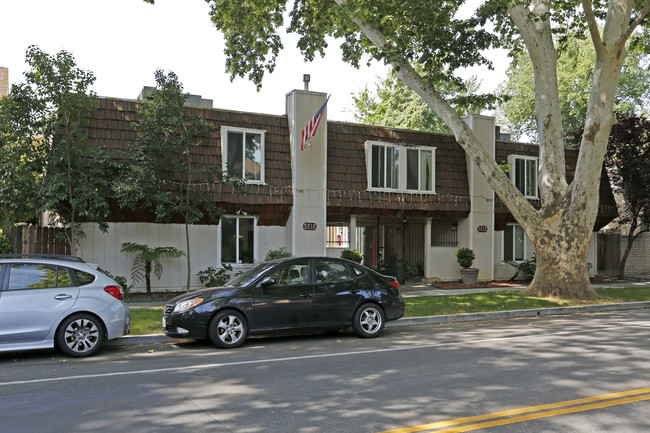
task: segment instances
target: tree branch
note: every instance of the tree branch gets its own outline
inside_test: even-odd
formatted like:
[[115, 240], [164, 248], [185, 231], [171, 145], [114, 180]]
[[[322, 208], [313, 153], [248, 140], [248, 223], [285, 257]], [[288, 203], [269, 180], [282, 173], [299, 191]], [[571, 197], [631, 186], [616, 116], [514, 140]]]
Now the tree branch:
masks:
[[[391, 64], [398, 72], [398, 77], [419, 95], [434, 113], [440, 117], [443, 121], [453, 132], [457, 141], [488, 181], [490, 185], [508, 207], [513, 215], [525, 228], [540, 224], [539, 213], [514, 185], [499, 166], [458, 113], [436, 90], [433, 85], [424, 80], [406, 59], [402, 58], [397, 59], [393, 58], [389, 60]], [[352, 17], [362, 33], [378, 48], [384, 48], [388, 43], [387, 38], [374, 26], [358, 18]], [[346, 4], [347, 0], [336, 0], [337, 4], [342, 5]]]
[[598, 26], [595, 15], [593, 11], [592, 4], [591, 0], [582, 0], [582, 4], [589, 30], [595, 50], [598, 53], [602, 51], [602, 42]]
[[647, 15], [650, 10], [650, 0], [647, 0], [642, 9], [639, 13], [634, 19], [629, 26], [627, 30], [622, 37], [622, 41], [627, 41], [628, 39], [636, 28]]

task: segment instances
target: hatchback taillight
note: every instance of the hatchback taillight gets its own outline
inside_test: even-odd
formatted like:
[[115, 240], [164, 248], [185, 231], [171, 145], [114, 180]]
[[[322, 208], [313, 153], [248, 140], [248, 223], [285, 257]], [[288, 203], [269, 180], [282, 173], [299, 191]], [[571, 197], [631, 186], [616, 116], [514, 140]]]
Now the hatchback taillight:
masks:
[[108, 286], [104, 288], [104, 291], [119, 300], [123, 300], [124, 299], [122, 289], [118, 286]]
[[400, 288], [399, 282], [395, 280], [393, 281], [392, 281], [389, 283], [398, 289]]

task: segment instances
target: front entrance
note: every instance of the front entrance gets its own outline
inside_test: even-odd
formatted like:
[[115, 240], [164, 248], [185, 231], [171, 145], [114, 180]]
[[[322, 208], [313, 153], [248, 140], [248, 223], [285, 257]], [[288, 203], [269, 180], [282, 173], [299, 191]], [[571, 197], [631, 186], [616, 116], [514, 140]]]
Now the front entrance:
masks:
[[396, 277], [401, 283], [419, 281], [424, 275], [424, 255], [426, 218], [410, 217], [361, 216], [356, 218], [356, 249], [363, 253], [364, 264], [373, 268], [384, 274]]

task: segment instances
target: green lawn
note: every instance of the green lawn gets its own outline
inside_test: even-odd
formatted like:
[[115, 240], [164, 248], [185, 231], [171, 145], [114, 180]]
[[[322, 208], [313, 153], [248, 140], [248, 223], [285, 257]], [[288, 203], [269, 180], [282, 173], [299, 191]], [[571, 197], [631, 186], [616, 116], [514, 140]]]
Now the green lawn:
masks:
[[[432, 296], [405, 298], [405, 317], [414, 317], [468, 313], [530, 309], [581, 305], [585, 302], [559, 301], [523, 296], [519, 291], [502, 291], [479, 294], [471, 294], [452, 296]], [[131, 335], [139, 335], [161, 333], [161, 326], [162, 308], [143, 308], [131, 307]], [[641, 301], [650, 301], [650, 287], [641, 287], [639, 288], [605, 288], [595, 290], [602, 298], [594, 303], [636, 302]]]
[[162, 307], [154, 308], [136, 308], [130, 307], [131, 319], [131, 328], [130, 335], [141, 335], [162, 333]]

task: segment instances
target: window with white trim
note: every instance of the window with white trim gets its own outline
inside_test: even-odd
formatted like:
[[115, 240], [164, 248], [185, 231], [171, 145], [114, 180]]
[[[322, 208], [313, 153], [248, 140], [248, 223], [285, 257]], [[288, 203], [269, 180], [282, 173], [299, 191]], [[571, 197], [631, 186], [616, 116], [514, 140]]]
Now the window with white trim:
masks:
[[521, 262], [525, 260], [527, 251], [526, 250], [526, 239], [527, 237], [522, 227], [518, 224], [508, 224], [504, 230], [503, 238], [502, 261], [506, 261]]
[[244, 264], [251, 264], [255, 262], [255, 256], [257, 229], [255, 217], [241, 216], [223, 216], [220, 221], [221, 263]]
[[511, 179], [515, 185], [522, 193], [526, 198], [533, 199], [537, 199], [538, 197], [537, 177], [538, 171], [538, 158], [534, 157], [515, 155], [509, 155], [509, 161], [511, 166], [509, 171]]
[[366, 155], [368, 175], [368, 189], [374, 190], [393, 191], [425, 192], [430, 193], [435, 192], [435, 148], [429, 147], [419, 147], [377, 142], [366, 142]]
[[224, 172], [233, 177], [241, 178], [248, 183], [264, 183], [264, 149], [265, 131], [223, 126], [221, 130], [222, 154], [222, 168]]

